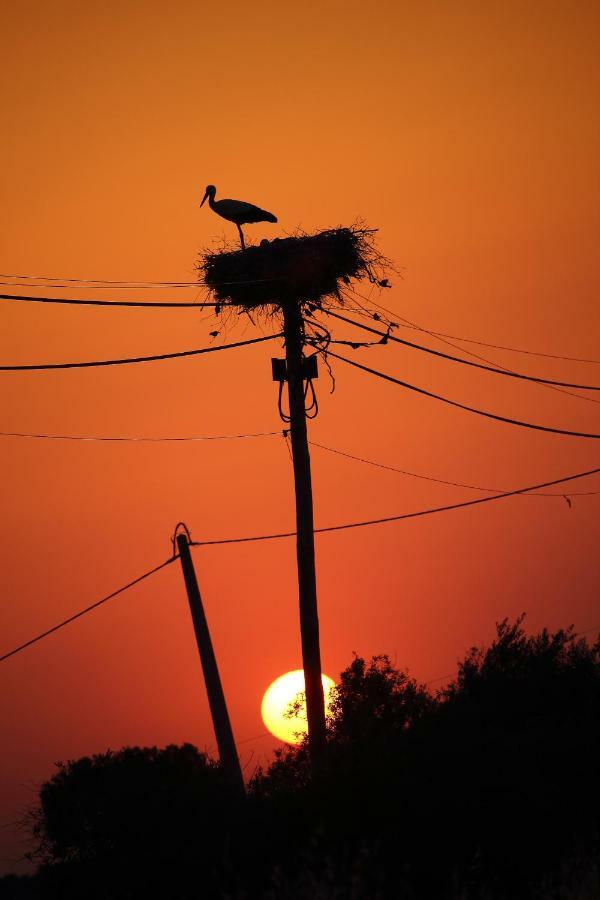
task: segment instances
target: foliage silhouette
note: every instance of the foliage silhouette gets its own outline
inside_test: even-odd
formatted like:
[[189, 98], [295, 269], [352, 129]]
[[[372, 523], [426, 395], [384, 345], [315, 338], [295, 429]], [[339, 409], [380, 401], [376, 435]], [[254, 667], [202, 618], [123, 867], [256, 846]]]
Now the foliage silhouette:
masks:
[[232, 833], [231, 824], [240, 821], [240, 800], [219, 766], [189, 744], [162, 749], [135, 747], [101, 754], [58, 765], [58, 772], [41, 788], [39, 808], [32, 813], [32, 831], [38, 842], [37, 858], [42, 862], [41, 878], [50, 896], [119, 898], [152, 895], [153, 891], [163, 889], [168, 896], [186, 896], [187, 884], [201, 884], [214, 891], [217, 885], [226, 884], [230, 867], [225, 833]]
[[0, 900], [37, 900], [42, 897], [35, 879], [31, 876], [23, 875], [21, 876], [10, 874], [0, 878]]
[[[341, 676], [325, 763], [315, 778], [309, 779], [307, 747], [283, 750], [268, 771], [259, 774], [252, 788], [297, 827], [294, 841], [319, 828], [324, 855], [334, 855], [349, 846], [368, 848], [376, 857], [385, 896], [394, 897], [400, 877], [409, 883], [419, 897], [484, 896], [483, 889], [504, 898], [534, 897], [544, 881], [544, 898], [551, 897], [553, 877], [562, 883], [586, 876], [598, 879], [598, 820], [600, 737], [600, 643], [591, 647], [569, 630], [526, 636], [520, 620], [498, 624], [496, 638], [487, 650], [473, 648], [460, 664], [457, 679], [434, 697], [405, 674], [394, 669], [386, 657], [374, 657], [369, 664], [358, 657]], [[299, 861], [287, 858], [292, 869]]]
[[252, 778], [245, 802], [236, 796], [219, 766], [192, 747], [130, 748], [62, 764], [53, 778], [42, 787], [39, 807], [30, 816], [41, 864], [36, 882], [42, 897], [115, 899], [144, 897], [297, 900], [312, 898], [493, 900], [591, 898], [599, 895], [600, 641], [591, 646], [568, 630], [527, 636], [521, 619], [499, 623], [495, 639], [487, 649], [473, 648], [459, 665], [457, 678], [436, 695], [393, 666], [387, 657], [355, 658], [341, 676], [332, 705], [326, 754], [316, 772], [310, 773], [307, 743], [279, 751], [272, 765]]

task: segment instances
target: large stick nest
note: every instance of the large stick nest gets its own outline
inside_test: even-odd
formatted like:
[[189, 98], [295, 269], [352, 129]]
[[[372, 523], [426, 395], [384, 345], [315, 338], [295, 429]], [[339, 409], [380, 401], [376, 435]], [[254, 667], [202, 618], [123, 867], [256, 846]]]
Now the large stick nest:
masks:
[[374, 231], [357, 225], [348, 228], [340, 228], [276, 239], [235, 251], [228, 249], [203, 254], [198, 267], [201, 279], [216, 302], [252, 310], [267, 306], [278, 306], [289, 301], [320, 304], [329, 297], [341, 301], [343, 289], [354, 279], [366, 279], [379, 284], [386, 269], [387, 262], [375, 248], [373, 239]]

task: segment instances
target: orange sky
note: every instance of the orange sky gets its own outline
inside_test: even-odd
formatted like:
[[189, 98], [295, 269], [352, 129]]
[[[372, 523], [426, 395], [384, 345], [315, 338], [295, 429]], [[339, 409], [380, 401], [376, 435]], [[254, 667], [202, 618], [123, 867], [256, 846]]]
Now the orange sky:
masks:
[[[325, 4], [71, 3], [14, 3], [3, 15], [1, 272], [134, 280], [192, 280], [198, 251], [236, 230], [199, 204], [208, 181], [224, 196], [250, 200], [278, 214], [279, 224], [247, 227], [251, 240], [363, 220], [379, 228], [379, 247], [404, 271], [381, 301], [399, 314], [439, 331], [564, 355], [598, 358], [600, 89], [596, 3], [329, 3]], [[3, 556], [0, 654], [167, 558], [173, 526], [184, 519], [197, 540], [293, 529], [292, 472], [282, 438], [148, 446], [1, 439]], [[323, 667], [334, 678], [356, 652], [383, 653], [424, 681], [449, 672], [470, 644], [490, 639], [495, 620], [527, 610], [529, 627], [598, 626], [598, 496], [573, 500], [521, 498], [405, 523], [327, 535], [316, 539]], [[1, 665], [0, 676], [2, 738], [1, 823], [13, 821], [55, 761], [129, 744], [192, 743], [215, 748], [180, 571], [175, 565], [100, 610]], [[1, 430], [74, 434], [188, 435], [270, 431], [280, 428], [268, 344], [195, 359], [113, 369], [0, 375]], [[313, 440], [421, 474], [501, 488], [522, 486], [598, 465], [597, 442], [540, 434], [470, 416], [338, 364], [333, 397], [323, 370], [318, 384], [321, 413], [309, 429]], [[294, 543], [283, 541], [193, 552], [246, 773], [267, 758], [275, 743], [261, 735], [260, 700], [272, 678], [300, 664]], [[1, 302], [0, 358], [5, 364], [168, 352], [206, 345], [215, 323], [194, 312], [79, 309]], [[357, 358], [416, 384], [500, 414], [580, 431], [600, 431], [599, 407], [546, 389], [474, 371], [394, 346], [359, 352]], [[383, 516], [473, 498], [476, 494], [368, 467], [313, 449], [316, 525]], [[600, 367], [477, 349], [496, 363], [545, 376], [600, 384]], [[2, 831], [4, 869], [22, 852], [11, 831]], [[225, 336], [233, 341], [256, 332], [243, 322]], [[571, 489], [600, 490], [600, 477]]]

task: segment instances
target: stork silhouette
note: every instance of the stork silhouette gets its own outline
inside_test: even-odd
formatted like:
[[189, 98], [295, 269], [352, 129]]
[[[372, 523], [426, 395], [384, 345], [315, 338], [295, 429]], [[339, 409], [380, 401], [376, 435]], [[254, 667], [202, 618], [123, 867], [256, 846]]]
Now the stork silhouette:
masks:
[[260, 208], [248, 202], [229, 199], [222, 199], [215, 202], [216, 189], [215, 185], [207, 185], [200, 208], [208, 198], [210, 208], [223, 218], [236, 224], [239, 232], [241, 247], [244, 251], [245, 247], [244, 237], [241, 226], [245, 224], [265, 221], [276, 223], [278, 218], [271, 213]]

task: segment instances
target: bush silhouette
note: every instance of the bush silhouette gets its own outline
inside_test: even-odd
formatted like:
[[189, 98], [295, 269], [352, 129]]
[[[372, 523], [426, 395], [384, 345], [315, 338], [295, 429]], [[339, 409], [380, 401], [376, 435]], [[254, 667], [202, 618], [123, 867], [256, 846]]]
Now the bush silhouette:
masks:
[[37, 882], [41, 897], [107, 900], [146, 897], [284, 900], [288, 898], [434, 900], [553, 900], [599, 896], [598, 870], [600, 760], [600, 642], [591, 646], [568, 630], [527, 636], [521, 619], [501, 622], [491, 646], [471, 649], [459, 665], [457, 678], [435, 694], [392, 665], [387, 657], [355, 658], [341, 676], [332, 705], [326, 753], [312, 772], [306, 743], [279, 751], [271, 765], [252, 779], [245, 802], [235, 794], [220, 767], [193, 747], [127, 748], [59, 765], [56, 774], [42, 787], [39, 806], [31, 816], [40, 867]]
[[[294, 844], [306, 833], [318, 834], [324, 857], [340, 855], [346, 848], [367, 846], [378, 867], [385, 896], [394, 897], [399, 881], [411, 884], [419, 897], [458, 895], [478, 897], [483, 888], [509, 900], [534, 896], [544, 882], [544, 897], [551, 897], [553, 877], [564, 883], [582, 874], [597, 877], [600, 734], [600, 644], [590, 646], [569, 630], [526, 636], [521, 619], [499, 623], [494, 641], [488, 649], [472, 649], [459, 665], [457, 679], [435, 696], [391, 665], [387, 657], [356, 658], [342, 676], [334, 704], [327, 756], [313, 780], [308, 777], [307, 745], [282, 751], [268, 771], [258, 774], [253, 791], [270, 801], [272, 813], [297, 823]], [[301, 867], [300, 859], [289, 853], [287, 865]]]
[[189, 744], [162, 749], [134, 747], [84, 758], [58, 765], [58, 772], [41, 788], [39, 808], [32, 814], [34, 835], [38, 842], [37, 856], [42, 864], [42, 874], [48, 891], [55, 890], [62, 896], [124, 897], [149, 895], [160, 887], [172, 896], [184, 896], [187, 885], [204, 886], [210, 890], [226, 882], [229, 865], [227, 836], [232, 834], [231, 824], [240, 821], [240, 802], [219, 766]]

